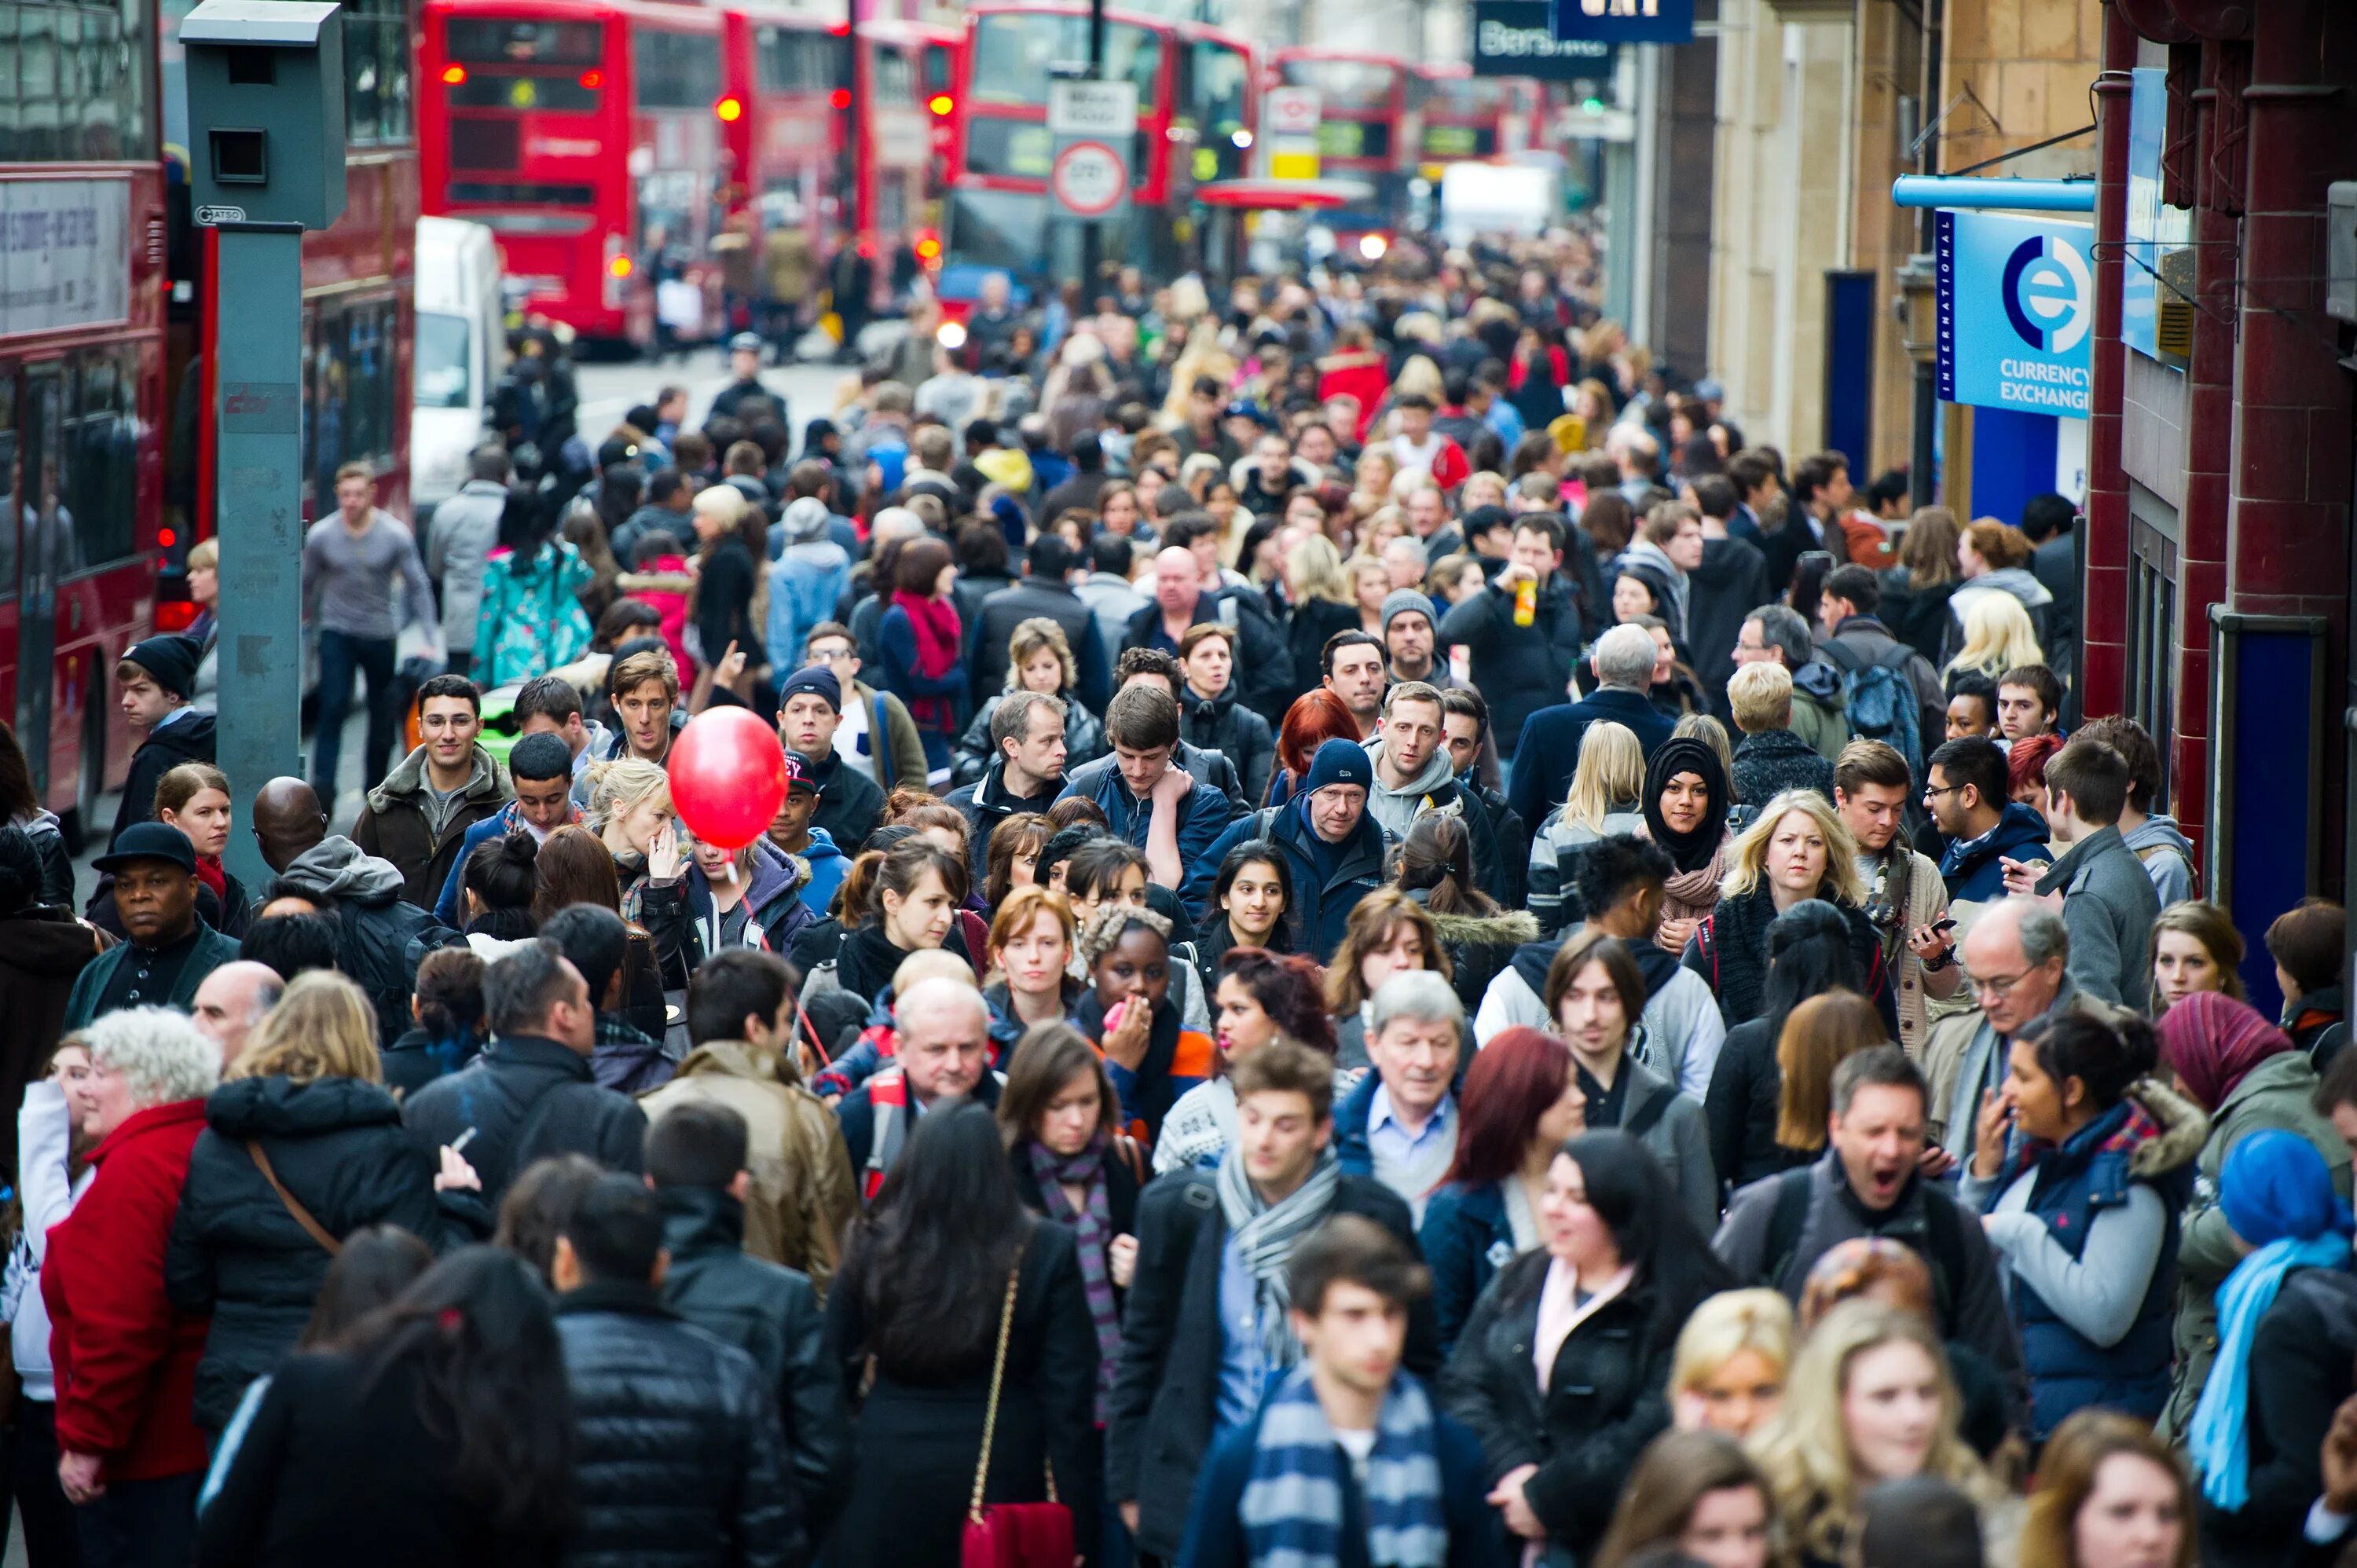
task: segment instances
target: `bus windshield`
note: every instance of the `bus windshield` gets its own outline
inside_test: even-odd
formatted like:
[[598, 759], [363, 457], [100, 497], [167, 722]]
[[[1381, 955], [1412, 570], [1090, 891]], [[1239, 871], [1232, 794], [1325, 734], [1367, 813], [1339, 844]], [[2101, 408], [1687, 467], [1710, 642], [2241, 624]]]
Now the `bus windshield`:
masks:
[[1494, 115], [1501, 111], [1505, 103], [1504, 86], [1500, 81], [1461, 77], [1436, 79], [1429, 82], [1431, 110], [1456, 115], [1475, 116]]
[[[991, 13], [974, 22], [969, 101], [977, 104], [1044, 108], [1048, 102], [1051, 66], [1082, 62], [1088, 59], [1088, 21], [1084, 16], [1030, 13]], [[1160, 54], [1157, 35], [1135, 25], [1112, 24], [1105, 28], [1105, 81], [1130, 81], [1138, 88], [1140, 114], [1149, 113], [1155, 102]]]
[[503, 63], [546, 66], [597, 66], [603, 57], [603, 25], [597, 23], [451, 17], [446, 24], [446, 53], [453, 61], [490, 64]]
[[1320, 108], [1323, 113], [1386, 111], [1391, 108], [1399, 71], [1394, 66], [1360, 61], [1297, 59], [1285, 62], [1281, 70], [1286, 85], [1313, 88], [1320, 94]]

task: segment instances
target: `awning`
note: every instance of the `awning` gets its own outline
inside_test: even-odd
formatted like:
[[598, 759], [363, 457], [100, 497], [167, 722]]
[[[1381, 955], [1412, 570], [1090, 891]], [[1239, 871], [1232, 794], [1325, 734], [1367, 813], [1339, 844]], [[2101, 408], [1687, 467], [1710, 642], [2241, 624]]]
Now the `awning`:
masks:
[[1374, 197], [1373, 187], [1363, 181], [1342, 179], [1286, 180], [1257, 178], [1237, 178], [1198, 185], [1192, 199], [1207, 206], [1243, 209], [1308, 211], [1337, 209]]

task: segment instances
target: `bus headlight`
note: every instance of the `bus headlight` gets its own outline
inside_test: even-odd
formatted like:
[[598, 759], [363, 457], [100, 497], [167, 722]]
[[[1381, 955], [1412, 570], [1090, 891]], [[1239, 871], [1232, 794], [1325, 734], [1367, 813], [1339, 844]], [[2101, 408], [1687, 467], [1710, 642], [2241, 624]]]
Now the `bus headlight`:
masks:
[[1360, 253], [1364, 260], [1371, 263], [1380, 261], [1387, 252], [1390, 243], [1384, 234], [1370, 232], [1361, 237], [1358, 247]]
[[967, 341], [967, 330], [962, 322], [952, 320], [942, 322], [936, 330], [935, 337], [940, 348], [953, 353], [963, 349]]

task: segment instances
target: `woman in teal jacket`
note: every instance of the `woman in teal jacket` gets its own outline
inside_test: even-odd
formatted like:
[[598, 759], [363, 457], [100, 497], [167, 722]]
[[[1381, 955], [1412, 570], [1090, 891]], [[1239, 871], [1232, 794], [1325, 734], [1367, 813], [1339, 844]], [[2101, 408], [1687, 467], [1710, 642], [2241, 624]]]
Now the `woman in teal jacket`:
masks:
[[554, 538], [554, 520], [537, 496], [511, 490], [500, 518], [498, 543], [485, 564], [475, 648], [474, 679], [485, 689], [522, 682], [578, 659], [587, 650], [592, 628], [577, 594], [594, 581], [595, 573], [572, 544]]

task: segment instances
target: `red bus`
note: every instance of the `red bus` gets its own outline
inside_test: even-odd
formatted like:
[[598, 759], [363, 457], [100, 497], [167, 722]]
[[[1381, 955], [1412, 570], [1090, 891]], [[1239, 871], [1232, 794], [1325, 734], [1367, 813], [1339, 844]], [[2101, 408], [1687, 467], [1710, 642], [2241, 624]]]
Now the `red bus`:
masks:
[[870, 255], [893, 264], [877, 268], [899, 294], [910, 280], [911, 263], [938, 261], [943, 174], [954, 154], [959, 34], [912, 23], [878, 19], [859, 24], [858, 68], [866, 74], [853, 92], [861, 115], [861, 133], [853, 138], [857, 193], [857, 242], [868, 247]]
[[103, 8], [13, 6], [5, 56], [16, 94], [0, 124], [0, 709], [26, 751], [37, 796], [63, 820], [71, 848], [94, 829], [98, 796], [120, 781], [137, 741], [113, 702], [112, 671], [117, 656], [153, 626], [164, 479], [167, 200], [154, 47], [156, 0], [125, 0]]
[[[414, 234], [420, 209], [416, 120], [411, 50], [414, 0], [345, 0], [343, 46], [346, 67], [346, 205], [333, 225], [303, 235], [303, 492], [306, 516], [314, 520], [333, 506], [333, 473], [346, 462], [365, 461], [376, 473], [378, 504], [405, 521], [410, 517], [408, 453], [414, 334]], [[198, 414], [210, 405], [212, 348], [221, 324], [212, 306], [214, 231], [189, 227], [185, 194], [187, 126], [184, 70], [176, 29], [197, 0], [165, 0], [159, 45], [167, 156], [175, 169], [170, 252], [168, 465], [163, 521], [168, 532], [157, 619], [167, 628], [186, 625], [195, 611], [184, 597], [183, 567], [188, 545], [214, 534], [213, 424]]]
[[[1386, 226], [1397, 226], [1406, 221], [1407, 182], [1415, 166], [1415, 76], [1409, 62], [1393, 56], [1304, 47], [1279, 52], [1274, 75], [1278, 85], [1313, 89], [1318, 92], [1321, 116], [1317, 137], [1320, 176], [1365, 181], [1376, 191], [1372, 212], [1356, 215]], [[1337, 214], [1337, 220], [1348, 225], [1349, 216]]]
[[[712, 294], [710, 243], [727, 190], [722, 116], [743, 117], [743, 101], [726, 97], [721, 12], [694, 6], [612, 0], [426, 0], [417, 55], [427, 94], [419, 165], [425, 212], [483, 221], [499, 236], [511, 302], [522, 311], [565, 324], [585, 338], [654, 343], [658, 284], [683, 284], [704, 297]], [[707, 328], [673, 301], [673, 325], [683, 338], [704, 337]]]
[[803, 12], [748, 7], [724, 12], [726, 95], [743, 108], [733, 119], [723, 113], [723, 142], [729, 159], [732, 207], [749, 203], [759, 214], [763, 232], [782, 222], [802, 227], [810, 242], [814, 264], [826, 254], [826, 238], [842, 228], [845, 193], [851, 189], [843, 108], [849, 102], [848, 24], [831, 24]]
[[1458, 63], [1417, 66], [1419, 134], [1415, 161], [1426, 179], [1437, 180], [1439, 169], [1448, 162], [1493, 161], [1536, 145], [1540, 114], [1539, 84], [1533, 79], [1473, 76], [1468, 64]]
[[[1068, 3], [985, 0], [971, 7], [957, 108], [961, 122], [944, 238], [949, 267], [942, 292], [954, 297], [985, 270], [1004, 270], [1034, 285], [1078, 274], [1082, 226], [1051, 220], [1047, 186], [1052, 146], [1046, 119], [1050, 78], [1060, 70], [1088, 59], [1089, 15], [1085, 7]], [[1133, 8], [1106, 10], [1103, 76], [1137, 85], [1140, 120], [1133, 145], [1130, 216], [1102, 224], [1102, 258], [1141, 266], [1151, 277], [1170, 278], [1196, 263], [1200, 246], [1188, 203], [1195, 185], [1246, 173], [1256, 115], [1257, 70], [1248, 40], [1196, 22], [1164, 19]]]

